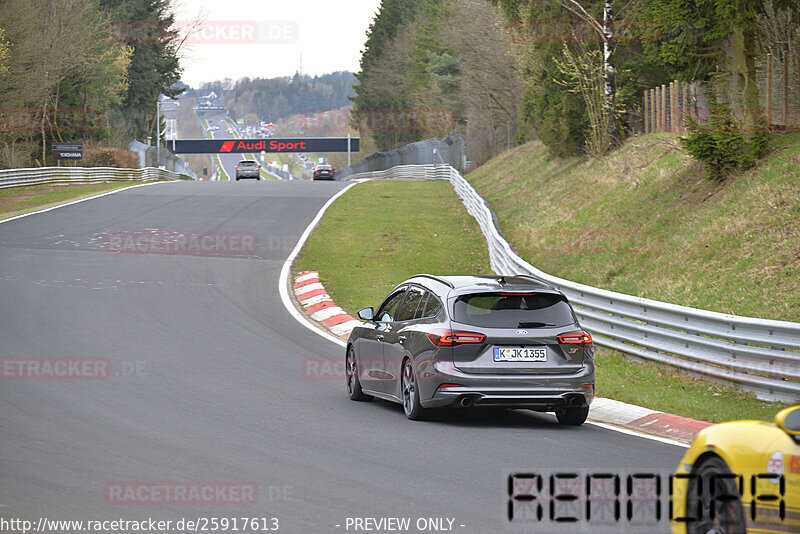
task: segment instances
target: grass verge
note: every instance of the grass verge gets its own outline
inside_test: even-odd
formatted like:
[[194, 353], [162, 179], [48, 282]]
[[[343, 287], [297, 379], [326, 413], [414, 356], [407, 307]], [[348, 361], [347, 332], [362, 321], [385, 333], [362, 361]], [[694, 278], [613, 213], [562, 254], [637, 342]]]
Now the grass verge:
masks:
[[597, 369], [596, 386], [598, 395], [656, 410], [715, 423], [741, 419], [772, 421], [776, 413], [789, 405], [760, 401], [753, 394], [745, 392], [731, 385], [713, 382], [697, 377], [678, 373], [675, 368], [644, 361], [635, 361], [618, 352], [596, 347], [596, 363]]
[[773, 140], [774, 151], [754, 169], [720, 183], [705, 179], [702, 166], [683, 152], [676, 136], [667, 133], [634, 137], [605, 158], [554, 159], [540, 142], [532, 142], [506, 152], [466, 176], [497, 214], [504, 235], [526, 261], [547, 273], [597, 287], [673, 303], [733, 314], [797, 322], [800, 313], [800, 134], [781, 134]]
[[[449, 183], [440, 181], [418, 182], [374, 182], [359, 184], [331, 205], [294, 264], [295, 271], [316, 270], [336, 303], [352, 315], [364, 306], [378, 306], [391, 288], [411, 275], [422, 272], [437, 274], [490, 273], [487, 247], [477, 223], [466, 211]], [[754, 396], [734, 388], [679, 374], [675, 369], [648, 362], [641, 363], [630, 360], [618, 353], [598, 348], [596, 358], [598, 395], [662, 411], [713, 422], [741, 419], [771, 420], [784, 404], [759, 402]]]
[[377, 306], [393, 287], [410, 276], [420, 273], [444, 274], [491, 273], [485, 241], [475, 220], [468, 214], [448, 182], [440, 181], [418, 182], [374, 182], [358, 184], [331, 205], [294, 265], [295, 270], [318, 270], [323, 283], [337, 304], [352, 314], [362, 307]]
[[213, 157], [215, 161], [217, 167], [219, 171], [219, 181], [230, 181], [230, 177], [226, 171], [224, 167], [218, 154], [214, 154]]
[[0, 220], [62, 204], [114, 190], [140, 184], [145, 182], [116, 182], [105, 184], [61, 185], [42, 185], [28, 186], [0, 189]]
[[[218, 154], [212, 154], [211, 156], [216, 166], [219, 171], [219, 181], [230, 181], [230, 178], [228, 174], [225, 170], [220, 158]], [[201, 117], [200, 120], [203, 127], [204, 133], [206, 137], [210, 139], [214, 139], [214, 137], [209, 129], [211, 127], [206, 119]]]

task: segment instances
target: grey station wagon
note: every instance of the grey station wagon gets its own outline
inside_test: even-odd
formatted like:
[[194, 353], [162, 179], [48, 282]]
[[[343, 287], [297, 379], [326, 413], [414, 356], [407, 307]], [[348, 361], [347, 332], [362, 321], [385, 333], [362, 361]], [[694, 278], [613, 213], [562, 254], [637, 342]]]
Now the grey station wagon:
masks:
[[544, 281], [528, 276], [437, 276], [419, 274], [396, 286], [376, 311], [371, 307], [360, 310], [358, 314], [365, 323], [353, 329], [346, 347], [346, 373], [348, 394], [352, 400], [363, 401], [375, 397], [401, 403], [408, 419], [423, 419], [429, 408], [486, 406], [520, 408], [554, 413], [561, 424], [580, 425], [585, 421], [594, 395], [595, 372], [592, 337], [580, 327], [567, 297]]

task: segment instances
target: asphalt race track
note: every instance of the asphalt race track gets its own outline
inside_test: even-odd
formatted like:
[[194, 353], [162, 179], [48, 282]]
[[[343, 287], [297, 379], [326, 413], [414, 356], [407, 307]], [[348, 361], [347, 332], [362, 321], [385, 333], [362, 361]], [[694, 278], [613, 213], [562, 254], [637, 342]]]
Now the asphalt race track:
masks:
[[[221, 139], [236, 139], [237, 137], [233, 134], [228, 133], [227, 129], [231, 127], [225, 119], [230, 117], [226, 114], [217, 114], [212, 116], [208, 116], [207, 119], [210, 126], [216, 126], [220, 129], [207, 133], [210, 138]], [[240, 160], [247, 159], [248, 154], [238, 153], [220, 153], [219, 158], [226, 172], [232, 181], [235, 181], [235, 169]], [[258, 154], [252, 154], [259, 163], [263, 165], [260, 160], [260, 153]], [[272, 161], [273, 158], [266, 161]]]
[[[423, 422], [406, 421], [400, 406], [382, 402], [354, 403], [347, 398], [343, 379], [308, 372], [310, 359], [344, 360], [343, 349], [302, 326], [287, 313], [278, 296], [279, 270], [299, 237], [326, 200], [346, 185], [338, 182], [245, 182], [168, 183], [132, 188], [103, 197], [0, 224], [0, 356], [4, 363], [0, 392], [0, 518], [80, 520], [278, 517], [280, 533], [354, 532], [346, 518], [410, 517], [413, 528], [418, 518], [452, 518], [454, 532], [485, 533], [521, 530], [505, 520], [509, 471], [633, 470], [667, 473], [675, 469], [683, 448], [590, 425], [574, 428], [559, 426], [552, 415], [520, 411], [488, 412], [458, 411]], [[210, 232], [229, 237], [217, 249], [199, 255], [171, 254], [145, 246], [145, 253], [118, 253], [113, 238], [156, 230], [163, 232]], [[116, 488], [200, 483], [257, 488], [257, 502], [231, 502], [237, 495], [217, 493], [211, 501], [179, 502], [152, 496], [124, 503], [110, 494]], [[21, 364], [46, 358], [108, 363], [110, 375], [51, 379], [11, 376]], [[259, 246], [246, 254], [234, 249], [232, 236], [254, 236]], [[525, 525], [524, 532], [553, 532], [554, 523]], [[581, 524], [568, 531], [604, 532]], [[665, 522], [645, 532], [668, 531]]]

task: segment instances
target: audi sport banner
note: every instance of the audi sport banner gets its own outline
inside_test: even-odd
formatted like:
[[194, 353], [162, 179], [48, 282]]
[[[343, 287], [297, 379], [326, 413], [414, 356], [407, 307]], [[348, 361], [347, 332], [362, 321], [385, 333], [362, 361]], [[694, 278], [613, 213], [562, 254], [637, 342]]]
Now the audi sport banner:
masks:
[[[268, 138], [264, 139], [208, 140], [175, 140], [167, 142], [167, 148], [171, 149], [173, 153], [200, 154], [209, 153], [252, 153], [256, 152], [279, 153], [323, 153], [348, 152], [348, 138], [306, 138], [284, 139]], [[360, 138], [349, 138], [349, 152], [360, 152]]]

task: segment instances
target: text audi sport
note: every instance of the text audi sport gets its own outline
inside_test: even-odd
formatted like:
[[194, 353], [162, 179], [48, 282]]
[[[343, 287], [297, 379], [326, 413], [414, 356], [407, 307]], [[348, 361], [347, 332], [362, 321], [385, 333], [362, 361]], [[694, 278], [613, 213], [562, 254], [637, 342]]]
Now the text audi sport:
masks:
[[348, 394], [352, 400], [368, 400], [377, 397], [402, 404], [409, 419], [422, 419], [427, 408], [486, 406], [522, 408], [555, 413], [561, 424], [580, 425], [585, 421], [594, 395], [595, 372], [592, 338], [580, 326], [566, 297], [544, 281], [525, 276], [445, 276], [417, 275], [395, 287], [376, 312], [371, 307], [360, 310], [358, 316], [366, 322], [353, 330], [346, 347], [346, 373]]

